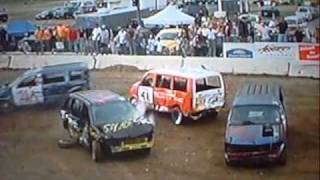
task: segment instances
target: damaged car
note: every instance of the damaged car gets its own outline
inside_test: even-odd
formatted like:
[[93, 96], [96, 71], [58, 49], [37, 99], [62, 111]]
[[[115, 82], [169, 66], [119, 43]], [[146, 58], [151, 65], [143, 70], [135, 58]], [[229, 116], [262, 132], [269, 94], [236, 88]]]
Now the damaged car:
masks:
[[224, 81], [222, 76], [219, 72], [206, 70], [207, 69], [187, 68], [179, 68], [175, 69], [156, 69], [145, 73], [141, 80], [132, 85], [129, 91], [129, 95], [132, 102], [142, 102], [146, 104], [147, 108], [160, 112], [167, 112], [171, 114], [171, 118], [174, 124], [178, 125], [182, 124], [185, 118], [189, 118], [195, 120], [197, 120], [207, 115], [212, 115], [214, 118], [220, 110], [224, 107], [225, 101], [225, 94]]
[[104, 159], [108, 155], [117, 153], [137, 150], [149, 153], [154, 143], [153, 133], [155, 124], [153, 119], [148, 117], [144, 111], [131, 103], [123, 97], [109, 90], [93, 90], [89, 91], [83, 91], [74, 93], [69, 96], [60, 112], [63, 126], [68, 132], [70, 137], [91, 152], [91, 157], [93, 161], [98, 162]]
[[89, 75], [89, 71], [87, 63], [68, 63], [66, 64], [61, 64], [46, 66], [40, 68], [36, 68], [32, 69], [26, 71], [12, 82], [0, 85], [0, 112], [10, 112], [21, 107], [36, 105], [50, 105], [59, 104], [63, 102], [67, 98], [68, 94], [74, 92], [82, 90], [90, 89]]
[[254, 163], [267, 162], [274, 162], [282, 165], [286, 164], [287, 144], [287, 132], [288, 127], [284, 94], [282, 89], [279, 85], [269, 84], [249, 83], [245, 85], [238, 91], [229, 114], [225, 134], [225, 161], [227, 165], [232, 165], [238, 162], [250, 162]]

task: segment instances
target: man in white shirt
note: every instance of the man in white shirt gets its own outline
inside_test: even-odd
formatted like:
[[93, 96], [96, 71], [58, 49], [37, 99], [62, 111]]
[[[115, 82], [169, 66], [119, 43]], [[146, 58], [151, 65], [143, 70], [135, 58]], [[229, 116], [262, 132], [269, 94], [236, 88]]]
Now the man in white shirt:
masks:
[[217, 31], [212, 27], [210, 25], [207, 36], [208, 49], [209, 47], [208, 52], [208, 56], [215, 57], [216, 55], [216, 35]]
[[100, 40], [101, 52], [103, 54], [107, 54], [108, 52], [108, 46], [110, 42], [110, 37], [111, 37], [108, 27], [107, 29], [105, 25], [102, 25], [101, 30], [101, 34], [100, 32], [101, 36]]
[[101, 30], [98, 24], [95, 25], [97, 26], [93, 29], [92, 34], [92, 39], [94, 46], [94, 51], [95, 53], [99, 53], [100, 46], [99, 42], [100, 44], [101, 34]]
[[121, 54], [125, 54], [127, 53], [126, 49], [127, 45], [127, 32], [122, 28], [121, 28], [117, 35], [116, 39], [118, 39], [119, 45], [119, 53]]

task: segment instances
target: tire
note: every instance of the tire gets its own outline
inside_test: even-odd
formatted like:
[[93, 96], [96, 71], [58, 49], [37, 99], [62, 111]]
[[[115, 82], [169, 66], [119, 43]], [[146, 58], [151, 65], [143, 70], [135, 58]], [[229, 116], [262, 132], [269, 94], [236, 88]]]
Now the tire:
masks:
[[73, 126], [68, 125], [67, 131], [68, 130], [69, 137], [77, 141], [79, 141], [79, 139], [77, 133], [72, 127]]
[[176, 107], [172, 109], [171, 112], [171, 118], [174, 124], [177, 125], [181, 125], [183, 121], [184, 117], [182, 112], [181, 112], [180, 108]]
[[226, 158], [225, 160], [225, 164], [228, 166], [234, 166], [236, 164], [234, 162], [229, 160], [229, 162]]
[[11, 112], [13, 111], [14, 107], [14, 106], [11, 102], [7, 101], [3, 102], [1, 102], [0, 105], [0, 112], [6, 113]]
[[91, 157], [93, 161], [97, 162], [101, 162], [102, 158], [103, 160], [102, 148], [100, 143], [95, 140], [93, 140], [91, 144]]

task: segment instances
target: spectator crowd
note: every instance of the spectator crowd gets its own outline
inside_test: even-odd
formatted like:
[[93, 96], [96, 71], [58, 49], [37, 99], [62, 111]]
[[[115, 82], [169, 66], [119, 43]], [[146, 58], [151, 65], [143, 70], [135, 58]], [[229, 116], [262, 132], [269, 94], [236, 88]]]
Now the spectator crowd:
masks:
[[[231, 18], [222, 19], [209, 16], [207, 10], [203, 9], [196, 15], [194, 24], [187, 26], [183, 25], [174, 28], [180, 29], [174, 40], [177, 45], [173, 50], [166, 47], [161, 43], [161, 39], [155, 35], [161, 30], [157, 27], [152, 29], [146, 29], [139, 25], [137, 26], [131, 24], [126, 27], [119, 27], [115, 31], [103, 24], [90, 28], [83, 29], [61, 24], [54, 27], [38, 27], [34, 34], [26, 34], [23, 38], [16, 42], [16, 48], [26, 53], [34, 52], [40, 54], [47, 52], [55, 53], [60, 52], [74, 52], [78, 54], [90, 55], [95, 54], [119, 54], [142, 55], [150, 54], [155, 55], [178, 55], [203, 56], [221, 56], [224, 42], [299, 42], [306, 42], [319, 43], [319, 27], [316, 32], [311, 32], [306, 28], [290, 28], [284, 18], [273, 18], [267, 21], [259, 16], [258, 21], [251, 21], [247, 18], [239, 18], [237, 14]], [[8, 45], [13, 41], [7, 34], [6, 30], [0, 27], [0, 48], [3, 52], [8, 50]]]

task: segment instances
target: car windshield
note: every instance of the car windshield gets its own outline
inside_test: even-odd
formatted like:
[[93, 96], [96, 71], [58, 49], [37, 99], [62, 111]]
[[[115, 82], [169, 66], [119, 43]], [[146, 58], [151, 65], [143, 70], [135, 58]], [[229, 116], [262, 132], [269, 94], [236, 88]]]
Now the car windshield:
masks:
[[94, 124], [98, 125], [102, 125], [108, 123], [118, 123], [131, 120], [138, 118], [139, 114], [137, 110], [132, 104], [127, 101], [116, 101], [109, 103], [100, 105], [96, 105], [93, 107], [94, 123]]
[[231, 124], [238, 124], [242, 125], [247, 124], [251, 124], [278, 123], [280, 120], [279, 107], [271, 105], [258, 105], [260, 106], [254, 105], [250, 105], [246, 106], [237, 106], [233, 108], [231, 118]]
[[164, 33], [160, 34], [160, 40], [175, 40], [175, 39], [178, 35], [178, 33], [174, 32], [167, 32], [169, 33]]
[[307, 12], [309, 11], [305, 8], [301, 8], [300, 7], [299, 12]]
[[288, 24], [296, 24], [296, 20], [290, 19], [288, 19], [286, 20]]

